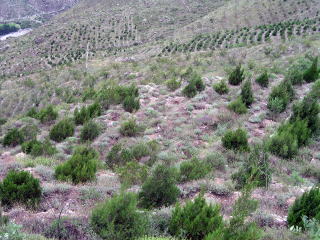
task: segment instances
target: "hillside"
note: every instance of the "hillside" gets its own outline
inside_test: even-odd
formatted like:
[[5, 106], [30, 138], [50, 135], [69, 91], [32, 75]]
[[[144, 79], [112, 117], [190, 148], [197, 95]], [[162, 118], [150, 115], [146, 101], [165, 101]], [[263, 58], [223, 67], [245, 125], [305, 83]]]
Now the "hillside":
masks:
[[26, 0], [28, 1], [20, 0], [2, 0], [0, 3], [0, 22], [7, 21], [15, 21], [25, 19], [31, 19], [38, 18], [39, 21], [43, 17], [48, 17], [56, 14], [74, 5], [78, 0]]
[[[55, 16], [24, 36], [0, 41], [0, 237], [16, 229], [17, 239], [120, 240], [243, 240], [305, 240], [320, 237], [311, 228], [320, 229], [320, 219], [313, 209], [320, 209], [320, 189], [316, 188], [320, 178], [320, 79], [320, 66], [318, 60], [320, 45], [320, 2], [316, 0], [131, 0], [85, 0], [81, 1], [21, 1], [3, 3], [6, 18], [22, 17], [59, 11]], [[310, 194], [310, 203], [295, 201], [312, 189], [319, 192]], [[302, 209], [311, 222], [302, 222], [301, 212], [293, 208], [293, 204]], [[23, 187], [17, 187], [24, 181], [31, 181]], [[21, 176], [12, 176], [23, 171]], [[174, 205], [181, 202], [181, 208]], [[21, 195], [12, 193], [22, 191]]]

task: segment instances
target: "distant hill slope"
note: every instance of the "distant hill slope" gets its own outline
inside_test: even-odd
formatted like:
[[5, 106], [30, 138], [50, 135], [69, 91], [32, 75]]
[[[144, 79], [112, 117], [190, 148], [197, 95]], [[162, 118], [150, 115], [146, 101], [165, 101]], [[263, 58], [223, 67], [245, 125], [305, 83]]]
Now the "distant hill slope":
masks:
[[[89, 49], [88, 55], [90, 59], [94, 58], [116, 56], [126, 57], [131, 56], [144, 58], [160, 54], [165, 46], [172, 42], [186, 43], [200, 33], [208, 33], [213, 34], [219, 31], [229, 30], [233, 33], [221, 33], [222, 39], [217, 40], [221, 46], [231, 46], [246, 43], [250, 37], [250, 43], [267, 41], [271, 30], [277, 39], [282, 32], [275, 31], [274, 27], [268, 27], [268, 33], [261, 32], [262, 41], [258, 41], [261, 37], [255, 36], [259, 32], [252, 30], [258, 26], [260, 30], [265, 25], [287, 21], [291, 19], [300, 21], [308, 17], [308, 22], [301, 22], [299, 26], [295, 24], [293, 29], [283, 29], [282, 38], [287, 39], [287, 35], [300, 35], [300, 27], [310, 29], [302, 33], [311, 34], [318, 32], [318, 20], [320, 5], [320, 1], [316, 0], [303, 1], [299, 0], [276, 0], [272, 1], [266, 0], [160, 0], [149, 1], [145, 0], [83, 0], [70, 9], [58, 15], [46, 24], [35, 30], [27, 36], [5, 42], [0, 42], [0, 76], [25, 75], [33, 72], [52, 68], [85, 59], [87, 49]], [[52, 9], [73, 4], [76, 0], [52, 1]], [[40, 0], [34, 0], [27, 3], [37, 5], [39, 9], [49, 9], [49, 2], [40, 4]], [[197, 43], [189, 43], [192, 45], [183, 49], [204, 49]], [[253, 36], [248, 36], [247, 32], [238, 37], [233, 31], [241, 31], [249, 31]], [[170, 48], [168, 52], [175, 52]], [[245, 26], [249, 29], [241, 29]]]
[[0, 21], [4, 21], [23, 18], [39, 14], [49, 14], [61, 11], [65, 9], [74, 5], [78, 0], [0, 0]]

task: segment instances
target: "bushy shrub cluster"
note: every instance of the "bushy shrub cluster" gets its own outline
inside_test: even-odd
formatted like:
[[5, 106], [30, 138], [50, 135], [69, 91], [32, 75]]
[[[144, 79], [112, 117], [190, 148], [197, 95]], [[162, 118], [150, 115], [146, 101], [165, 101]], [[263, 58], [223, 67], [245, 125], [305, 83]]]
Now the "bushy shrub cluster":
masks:
[[320, 118], [319, 120], [320, 107], [316, 97], [313, 96], [313, 92], [317, 83], [315, 83], [310, 93], [302, 100], [298, 102], [293, 105], [293, 113], [289, 121], [281, 125], [277, 131], [276, 135], [271, 138], [269, 144], [269, 148], [271, 152], [281, 157], [286, 158], [290, 158], [294, 157], [297, 153], [299, 147], [306, 145], [308, 141], [313, 135], [318, 135], [320, 128]]
[[3, 142], [3, 146], [7, 146], [14, 147], [20, 144], [22, 144], [25, 138], [23, 134], [19, 129], [15, 128], [10, 130], [9, 130], [5, 136], [4, 137]]
[[91, 120], [91, 121], [86, 122], [81, 130], [80, 137], [81, 140], [84, 141], [92, 141], [98, 137], [100, 133], [100, 126], [98, 124]]
[[181, 81], [178, 81], [178, 80], [174, 78], [175, 79], [168, 80], [166, 83], [167, 88], [171, 91], [174, 91], [178, 89], [178, 87], [179, 89], [181, 85]]
[[315, 219], [319, 221], [320, 221], [320, 189], [319, 187], [315, 187], [310, 190], [311, 191], [306, 191], [302, 196], [296, 199], [294, 203], [289, 210], [288, 217], [287, 216], [288, 225], [290, 226], [294, 226], [302, 228], [304, 227], [302, 219], [304, 215], [310, 219]]
[[231, 149], [237, 151], [249, 151], [248, 138], [247, 133], [245, 130], [241, 129], [238, 129], [234, 131], [230, 130], [228, 130], [222, 138], [222, 142], [224, 147], [228, 149]]
[[254, 145], [248, 157], [244, 162], [242, 167], [238, 171], [232, 175], [232, 179], [235, 183], [236, 189], [240, 189], [248, 184], [253, 183], [259, 187], [268, 187], [271, 182], [272, 177], [272, 173], [269, 164], [269, 159], [268, 154], [266, 150], [263, 146], [259, 145]]
[[191, 240], [203, 240], [208, 234], [217, 230], [223, 227], [223, 222], [222, 217], [220, 213], [220, 207], [217, 205], [208, 205], [203, 197], [199, 196], [193, 201], [187, 201], [186, 206], [182, 207], [178, 204], [175, 208], [173, 212], [172, 217], [169, 224], [169, 232], [174, 236], [180, 237], [184, 237]]
[[128, 96], [124, 99], [123, 104], [123, 106], [124, 110], [131, 113], [135, 111], [139, 110], [140, 106], [140, 102], [138, 97], [137, 99], [135, 96]]
[[233, 206], [232, 217], [229, 224], [219, 228], [213, 232], [208, 234], [203, 240], [257, 240], [261, 239], [262, 235], [262, 231], [254, 222], [248, 221], [248, 217], [257, 209], [257, 201], [251, 199], [252, 185], [247, 185], [242, 191], [241, 195]]
[[290, 81], [282, 81], [281, 83], [272, 89], [272, 91], [269, 96], [268, 101], [268, 106], [269, 110], [275, 113], [279, 113], [284, 111], [288, 107], [287, 106], [292, 100], [294, 96], [294, 91], [293, 89]]
[[142, 236], [146, 233], [147, 226], [147, 220], [144, 214], [138, 211], [137, 206], [137, 201], [135, 195], [132, 193], [121, 193], [120, 195], [116, 195], [109, 199], [104, 203], [96, 207], [92, 212], [90, 220], [91, 225], [96, 233], [103, 239], [110, 240], [108, 239], [119, 240], [130, 240], [135, 239]]
[[176, 174], [175, 170], [171, 168], [164, 165], [158, 165], [153, 172], [151, 176], [147, 178], [147, 179], [142, 186], [142, 188], [139, 194], [139, 204], [144, 208], [148, 209], [171, 205], [175, 203], [180, 193], [180, 191], [175, 184], [176, 184]]
[[234, 70], [233, 69], [229, 75], [229, 79], [228, 77], [229, 84], [234, 85], [238, 85], [245, 79], [244, 72], [244, 68], [243, 70], [241, 64], [239, 64]]
[[304, 78], [305, 73], [307, 70], [312, 64], [312, 62], [307, 58], [303, 58], [305, 57], [297, 59], [290, 67], [289, 67], [285, 77], [285, 79], [289, 81], [293, 84], [295, 85], [297, 84], [301, 84], [303, 83], [305, 79]]
[[132, 185], [141, 184], [145, 181], [148, 175], [148, 167], [144, 165], [140, 164], [136, 161], [129, 161], [131, 162], [127, 162], [124, 166], [121, 166], [116, 168], [116, 172], [119, 176], [121, 182], [124, 186], [129, 187]]
[[281, 125], [278, 129], [275, 135], [270, 138], [269, 143], [269, 150], [274, 154], [280, 157], [287, 158], [291, 158], [295, 156], [298, 152], [298, 147], [305, 145], [310, 137], [310, 130], [307, 126], [307, 122], [304, 120], [297, 120], [292, 123], [288, 122]]
[[86, 147], [78, 147], [75, 151], [70, 159], [56, 167], [55, 171], [55, 175], [56, 179], [64, 181], [71, 181], [76, 184], [93, 180], [95, 176], [97, 170], [98, 154], [94, 149]]
[[179, 181], [183, 182], [200, 179], [206, 176], [211, 170], [210, 166], [204, 161], [199, 160], [199, 159], [194, 157], [191, 160], [182, 162], [180, 166], [179, 179]]
[[293, 105], [293, 107], [292, 111], [293, 111], [292, 115], [290, 119], [290, 122], [294, 122], [300, 119], [306, 121], [308, 129], [310, 129], [311, 133], [314, 134], [318, 133], [318, 132], [320, 128], [320, 118], [319, 120], [320, 107], [317, 99], [312, 96], [308, 95], [302, 100]]
[[107, 166], [111, 168], [115, 168], [117, 166], [122, 166], [131, 161], [137, 161], [141, 159], [142, 157], [146, 157], [149, 156], [151, 160], [156, 157], [156, 155], [159, 149], [158, 147], [158, 143], [155, 141], [145, 142], [139, 143], [138, 143], [128, 148], [124, 147], [123, 145], [119, 144], [114, 145], [109, 152], [106, 157], [106, 162]]
[[243, 114], [247, 113], [247, 108], [245, 104], [243, 102], [241, 97], [238, 97], [237, 99], [228, 104], [228, 108], [238, 114]]
[[256, 78], [256, 82], [262, 87], [267, 88], [269, 84], [269, 75], [267, 71], [264, 71], [263, 73]]
[[247, 106], [245, 107], [250, 107], [254, 100], [252, 89], [251, 83], [248, 79], [247, 82], [246, 80], [242, 86], [241, 91], [241, 98], [242, 102]]
[[60, 142], [64, 140], [68, 137], [74, 136], [73, 135], [75, 130], [75, 126], [74, 122], [70, 119], [64, 119], [62, 120], [52, 127], [49, 134], [50, 138], [51, 139], [57, 142]]
[[196, 96], [197, 92], [200, 92], [204, 90], [205, 89], [205, 85], [202, 80], [201, 76], [196, 73], [193, 73], [190, 80], [189, 81], [188, 85], [182, 90], [183, 95], [189, 98], [194, 98], [192, 97]]
[[137, 99], [139, 95], [138, 88], [134, 85], [133, 84], [129, 86], [123, 86], [112, 84], [114, 85], [107, 86], [98, 91], [96, 98], [100, 103], [100, 104], [106, 108], [110, 105], [113, 104], [118, 104], [123, 103], [124, 105], [124, 100], [127, 99], [126, 101], [126, 105], [127, 109], [133, 109], [137, 110], [139, 109], [139, 105], [138, 104], [139, 100]]
[[42, 109], [39, 112], [35, 109], [37, 108], [32, 108], [27, 112], [27, 116], [37, 119], [41, 121], [41, 123], [44, 123], [51, 122], [57, 119], [58, 116], [58, 112], [55, 110], [54, 109], [52, 105], [48, 105], [48, 106]]
[[29, 154], [35, 157], [44, 155], [46, 156], [50, 156], [56, 153], [57, 151], [55, 147], [51, 144], [49, 140], [45, 140], [44, 142], [41, 142], [35, 139], [27, 142], [24, 142], [21, 146], [22, 150], [24, 153]]
[[315, 57], [313, 61], [311, 66], [305, 71], [303, 75], [303, 79], [308, 83], [316, 81], [319, 77], [318, 61], [318, 57]]
[[222, 94], [226, 94], [230, 91], [229, 90], [228, 86], [225, 80], [221, 80], [221, 81], [213, 85], [214, 90], [219, 94], [222, 95]]
[[39, 203], [42, 193], [42, 189], [40, 185], [39, 180], [34, 178], [29, 172], [23, 171], [15, 171], [11, 170], [3, 180], [0, 184], [0, 198], [1, 204], [7, 206], [11, 206], [16, 203], [25, 205], [28, 207], [35, 207]]
[[143, 130], [143, 127], [139, 126], [136, 121], [135, 119], [129, 119], [129, 120], [122, 123], [120, 129], [120, 131], [121, 135], [129, 137], [133, 137], [137, 135], [137, 134]]
[[91, 119], [100, 116], [102, 112], [102, 108], [101, 105], [97, 102], [96, 102], [91, 105], [87, 106], [83, 106], [79, 112], [78, 108], [77, 107], [74, 111], [74, 118], [75, 124], [80, 125], [82, 125], [90, 120]]

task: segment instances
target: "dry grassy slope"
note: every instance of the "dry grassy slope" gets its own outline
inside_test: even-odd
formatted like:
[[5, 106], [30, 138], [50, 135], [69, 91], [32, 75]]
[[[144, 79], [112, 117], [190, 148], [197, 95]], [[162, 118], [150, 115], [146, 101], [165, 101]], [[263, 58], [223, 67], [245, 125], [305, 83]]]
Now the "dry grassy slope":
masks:
[[194, 36], [196, 34], [220, 31], [227, 29], [237, 29], [243, 27], [251, 27], [265, 24], [269, 24], [296, 19], [312, 18], [320, 14], [320, 1], [316, 0], [272, 0], [274, 1], [266, 0], [231, 0], [227, 3], [211, 12], [202, 18], [182, 28], [177, 30], [175, 38], [184, 41], [186, 38]]
[[74, 5], [78, 0], [2, 0], [0, 3], [0, 21], [3, 21], [22, 18], [29, 17], [36, 15], [48, 13], [53, 13], [65, 9], [66, 7], [70, 7]]

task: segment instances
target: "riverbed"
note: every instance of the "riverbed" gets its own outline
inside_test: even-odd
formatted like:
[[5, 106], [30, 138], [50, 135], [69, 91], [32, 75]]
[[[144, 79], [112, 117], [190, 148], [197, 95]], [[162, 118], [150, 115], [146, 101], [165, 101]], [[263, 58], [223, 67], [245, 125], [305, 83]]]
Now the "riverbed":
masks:
[[30, 28], [26, 29], [20, 29], [19, 31], [11, 33], [1, 36], [0, 37], [0, 41], [3, 41], [7, 39], [7, 38], [14, 37], [19, 37], [24, 35], [32, 31], [32, 29]]

